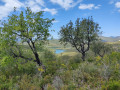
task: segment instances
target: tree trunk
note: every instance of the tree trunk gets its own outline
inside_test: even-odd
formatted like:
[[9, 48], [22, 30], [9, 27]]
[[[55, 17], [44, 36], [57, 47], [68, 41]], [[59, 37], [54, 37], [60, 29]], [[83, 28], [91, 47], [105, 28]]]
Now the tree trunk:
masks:
[[42, 64], [40, 61], [39, 56], [37, 52], [34, 53], [36, 59], [37, 65], [38, 63], [40, 67]]
[[37, 62], [38, 65], [41, 66], [42, 64], [40, 61], [39, 56], [36, 49], [35, 44], [30, 38], [31, 42], [32, 46], [31, 46], [29, 41], [27, 41], [28, 44], [32, 51], [34, 55], [36, 60], [34, 61]]
[[82, 52], [82, 60], [85, 61], [85, 52]]
[[44, 86], [42, 86], [41, 89], [44, 90]]

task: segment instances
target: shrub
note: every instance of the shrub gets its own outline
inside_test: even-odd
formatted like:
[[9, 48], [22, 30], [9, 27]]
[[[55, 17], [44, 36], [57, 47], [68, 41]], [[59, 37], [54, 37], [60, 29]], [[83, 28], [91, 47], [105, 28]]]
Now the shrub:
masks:
[[103, 85], [102, 88], [102, 90], [120, 90], [120, 81], [110, 81], [107, 85]]
[[55, 56], [54, 52], [51, 51], [47, 49], [45, 51], [44, 49], [43, 57], [45, 60], [46, 61], [52, 61], [56, 60], [56, 56]]

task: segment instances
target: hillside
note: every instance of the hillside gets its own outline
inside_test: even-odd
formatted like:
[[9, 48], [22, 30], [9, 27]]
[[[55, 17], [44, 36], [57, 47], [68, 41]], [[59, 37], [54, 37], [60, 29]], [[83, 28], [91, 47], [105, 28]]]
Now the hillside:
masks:
[[[120, 40], [120, 36], [112, 37], [114, 36], [109, 37], [101, 36], [99, 37], [103, 40], [101, 41], [108, 42], [118, 42]], [[55, 40], [49, 40], [49, 45], [47, 46], [52, 47], [57, 47], [55, 48], [59, 47], [63, 47], [65, 46], [61, 45], [58, 39], [53, 39]], [[68, 48], [69, 46], [69, 48], [72, 47], [68, 44], [66, 47]]]
[[104, 41], [107, 42], [116, 42], [120, 40], [120, 36], [112, 37], [114, 36], [108, 37], [101, 36], [100, 38]]

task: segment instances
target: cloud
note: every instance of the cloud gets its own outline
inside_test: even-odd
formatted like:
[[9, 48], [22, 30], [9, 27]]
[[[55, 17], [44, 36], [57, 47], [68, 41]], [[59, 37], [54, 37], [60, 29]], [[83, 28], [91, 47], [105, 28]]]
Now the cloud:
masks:
[[35, 1], [37, 0], [27, 0], [24, 5], [24, 8], [29, 7], [30, 7], [33, 12], [37, 12], [43, 10], [41, 9], [41, 5], [40, 5]]
[[10, 13], [11, 12], [12, 12], [14, 7], [17, 7], [17, 11], [18, 10], [22, 8], [30, 7], [33, 12], [44, 11], [51, 13], [53, 15], [55, 15], [57, 12], [57, 10], [53, 8], [51, 9], [50, 9], [45, 6], [45, 2], [42, 0], [26, 0], [23, 2], [18, 1], [20, 0], [2, 0], [2, 2], [6, 3], [2, 5], [0, 5], [0, 19], [1, 19], [8, 16]]
[[102, 5], [98, 5], [93, 8], [98, 9], [101, 7], [101, 6]]
[[33, 12], [37, 12], [42, 11], [41, 7], [37, 5], [33, 5], [35, 6], [30, 7]]
[[80, 4], [79, 9], [90, 9], [91, 10], [94, 6], [94, 4]]
[[52, 3], [60, 5], [60, 6], [66, 10], [67, 10], [72, 7], [74, 7], [83, 0], [77, 0], [79, 1], [75, 2], [72, 0], [50, 0]]
[[18, 9], [23, 6], [23, 4], [17, 0], [2, 0], [5, 4], [0, 6], [0, 19], [1, 19], [8, 16], [10, 12], [12, 12], [14, 7], [17, 7]]
[[42, 0], [28, 0], [27, 2], [26, 0], [25, 6], [26, 6], [30, 7], [33, 12], [43, 11], [51, 13], [53, 15], [55, 15], [57, 12], [57, 10], [53, 8], [51, 9], [50, 9], [45, 6], [45, 2]]
[[46, 8], [42, 10], [48, 12], [49, 12], [53, 15], [57, 14], [57, 10], [56, 9], [52, 9]]
[[120, 2], [116, 2], [115, 5], [116, 8], [118, 8], [118, 12], [120, 13]]
[[116, 8], [120, 8], [120, 2], [116, 2], [115, 5]]
[[99, 9], [101, 5], [94, 6], [96, 5], [93, 4], [80, 4], [79, 9], [83, 9], [81, 10], [88, 9], [90, 10], [95, 9]]
[[109, 3], [109, 4], [113, 4], [118, 1], [120, 0], [110, 0]]
[[38, 5], [40, 7], [45, 7], [45, 4], [43, 0], [27, 0], [26, 2], [25, 0], [25, 5], [23, 6], [27, 6], [32, 7], [36, 5]]
[[120, 1], [118, 0], [112, 0], [108, 3], [113, 4], [114, 4], [118, 12], [120, 13]]
[[36, 2], [42, 6], [45, 6], [45, 2], [42, 0], [36, 0]]

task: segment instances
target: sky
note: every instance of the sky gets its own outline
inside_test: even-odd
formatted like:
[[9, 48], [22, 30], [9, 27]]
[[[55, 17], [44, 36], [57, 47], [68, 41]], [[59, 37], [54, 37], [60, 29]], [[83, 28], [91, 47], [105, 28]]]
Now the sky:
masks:
[[90, 16], [92, 16], [95, 22], [99, 24], [101, 28], [100, 31], [104, 32], [102, 34], [102, 36], [110, 37], [108, 36], [120, 36], [120, 0], [0, 0], [0, 20], [3, 20], [12, 12], [14, 7], [18, 7], [17, 8], [18, 11], [24, 10], [27, 8], [25, 7], [30, 7], [33, 12], [44, 11], [44, 17], [47, 18], [51, 18], [49, 19], [55, 18], [55, 20], [51, 28], [52, 30], [53, 28], [54, 32], [50, 32], [53, 37], [53, 38], [58, 39], [59, 37], [58, 33], [63, 25], [66, 25], [70, 20], [74, 23], [77, 18], [86, 18]]

